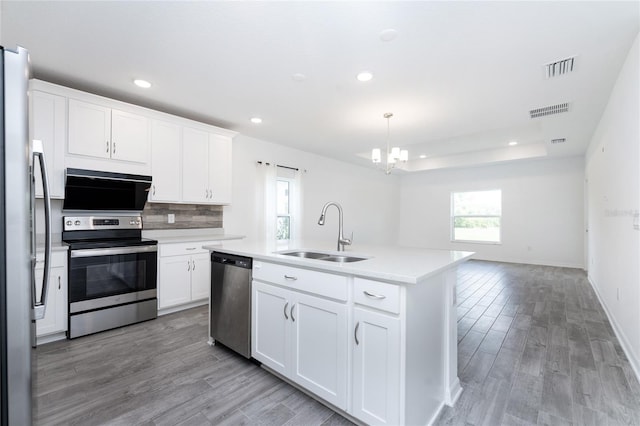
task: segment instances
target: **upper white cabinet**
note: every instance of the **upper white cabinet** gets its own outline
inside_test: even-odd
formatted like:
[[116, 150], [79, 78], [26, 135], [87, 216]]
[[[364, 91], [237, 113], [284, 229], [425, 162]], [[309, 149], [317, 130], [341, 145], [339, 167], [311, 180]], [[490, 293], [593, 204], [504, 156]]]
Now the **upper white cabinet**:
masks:
[[[66, 98], [39, 91], [31, 90], [30, 95], [30, 140], [41, 140], [43, 144], [48, 175], [49, 191], [52, 198], [64, 198], [64, 146], [66, 139], [66, 123], [67, 119], [66, 108]], [[43, 197], [42, 182], [39, 165], [34, 165], [36, 182], [35, 189], [36, 197]]]
[[111, 134], [111, 159], [143, 163], [148, 163], [150, 142], [149, 133], [149, 120], [143, 116], [114, 109], [111, 112], [112, 125]]
[[180, 157], [181, 159], [181, 126], [170, 122], [165, 121], [153, 120], [151, 130], [152, 187], [151, 187], [149, 200], [154, 201], [175, 202], [181, 199], [181, 185], [182, 181]]
[[149, 162], [149, 120], [143, 116], [69, 98], [69, 127], [68, 150], [69, 154], [139, 163], [145, 164]]
[[188, 202], [200, 203], [229, 204], [231, 200], [231, 138], [198, 129], [183, 127], [183, 154], [182, 158], [183, 178], [182, 185], [183, 201]]
[[189, 128], [183, 128], [183, 155], [182, 159], [183, 177], [182, 187], [183, 191], [183, 200], [188, 202], [203, 203], [209, 201], [209, 187], [208, 142], [209, 136], [207, 132]]
[[[64, 198], [64, 169], [76, 168], [145, 175], [151, 175], [153, 181], [149, 196], [150, 202], [212, 204], [231, 204], [232, 140], [236, 133], [225, 129], [68, 88], [36, 80], [30, 80], [31, 99], [30, 106], [31, 138], [43, 140], [49, 173], [50, 189], [53, 198]], [[42, 189], [37, 189], [36, 195], [41, 197]], [[39, 172], [35, 172], [40, 182]], [[41, 188], [39, 181], [36, 188]]]

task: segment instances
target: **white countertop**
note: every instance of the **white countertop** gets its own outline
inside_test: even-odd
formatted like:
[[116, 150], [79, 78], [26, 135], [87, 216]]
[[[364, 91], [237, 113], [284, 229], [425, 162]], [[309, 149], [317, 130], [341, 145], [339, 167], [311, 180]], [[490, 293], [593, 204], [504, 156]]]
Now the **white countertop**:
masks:
[[[51, 245], [52, 251], [68, 251], [68, 245], [61, 241], [61, 233], [54, 233], [51, 237]], [[45, 234], [36, 234], [36, 252], [43, 252], [44, 250], [45, 238]]]
[[273, 242], [244, 240], [240, 241], [225, 241], [220, 245], [203, 247], [209, 250], [250, 257], [254, 259], [325, 271], [352, 275], [379, 280], [404, 284], [415, 284], [467, 260], [473, 256], [473, 252], [426, 249], [395, 246], [359, 245], [353, 247], [347, 246], [345, 251], [338, 254], [353, 256], [366, 257], [363, 261], [344, 263], [331, 262], [315, 259], [307, 259], [275, 253], [281, 251], [304, 250], [325, 252], [329, 254], [337, 254], [335, 241], [329, 242], [308, 241], [292, 242], [285, 244], [277, 244]]
[[201, 242], [214, 241], [238, 240], [244, 238], [244, 236], [240, 235], [225, 234], [223, 228], [200, 228], [198, 229], [177, 229], [155, 230], [143, 230], [142, 235], [143, 238], [148, 238], [157, 240], [160, 243]]

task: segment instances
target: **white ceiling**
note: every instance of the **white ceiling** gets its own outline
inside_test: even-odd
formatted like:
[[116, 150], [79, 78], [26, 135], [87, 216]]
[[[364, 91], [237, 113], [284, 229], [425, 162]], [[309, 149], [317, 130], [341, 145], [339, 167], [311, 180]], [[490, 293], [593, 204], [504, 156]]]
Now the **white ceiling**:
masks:
[[[2, 0], [0, 42], [8, 48], [18, 44], [30, 49], [35, 77], [219, 125], [253, 137], [368, 166], [370, 149], [386, 145], [386, 112], [391, 112], [391, 142], [411, 151], [407, 169], [416, 170], [532, 157], [581, 155], [585, 151], [624, 60], [640, 27], [640, 6], [637, 1], [565, 2], [174, 2], [131, 1], [47, 2]], [[576, 55], [576, 70], [571, 74], [546, 80], [544, 64]], [[531, 120], [528, 110], [570, 101], [570, 112]], [[142, 90], [131, 84], [133, 78], [144, 78], [154, 83], [152, 89]], [[375, 78], [365, 83], [355, 80], [357, 72], [371, 70]], [[391, 41], [381, 41], [380, 32], [395, 28], [398, 37]], [[260, 126], [249, 122], [254, 115], [264, 119]], [[550, 145], [553, 138], [567, 138], [564, 144]], [[305, 81], [294, 81], [292, 74], [304, 73]], [[516, 148], [506, 146], [511, 139], [520, 142]], [[419, 154], [430, 156], [425, 160], [416, 160]]]

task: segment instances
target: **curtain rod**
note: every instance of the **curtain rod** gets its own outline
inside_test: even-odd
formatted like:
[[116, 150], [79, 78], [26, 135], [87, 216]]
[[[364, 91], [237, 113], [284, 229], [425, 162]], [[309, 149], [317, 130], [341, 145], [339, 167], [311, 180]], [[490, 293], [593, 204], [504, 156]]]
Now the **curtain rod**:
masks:
[[[299, 171], [299, 168], [277, 164], [274, 166], [279, 167], [292, 170]], [[258, 161], [257, 160], [257, 164], [263, 164], [269, 166], [272, 164], [268, 162]]]

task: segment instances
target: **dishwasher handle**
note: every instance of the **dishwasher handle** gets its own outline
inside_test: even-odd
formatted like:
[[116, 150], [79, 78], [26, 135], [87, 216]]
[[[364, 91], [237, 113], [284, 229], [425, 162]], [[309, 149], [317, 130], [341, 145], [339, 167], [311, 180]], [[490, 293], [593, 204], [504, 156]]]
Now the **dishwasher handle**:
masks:
[[229, 266], [233, 266], [245, 269], [252, 269], [252, 258], [243, 257], [229, 254], [216, 252], [211, 252], [211, 262], [225, 265]]

